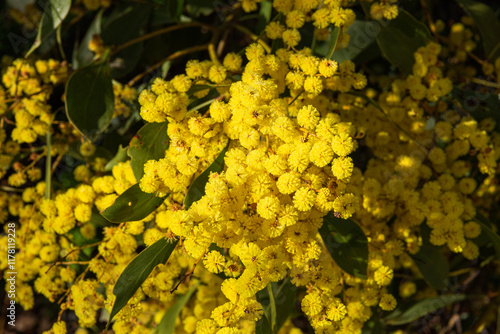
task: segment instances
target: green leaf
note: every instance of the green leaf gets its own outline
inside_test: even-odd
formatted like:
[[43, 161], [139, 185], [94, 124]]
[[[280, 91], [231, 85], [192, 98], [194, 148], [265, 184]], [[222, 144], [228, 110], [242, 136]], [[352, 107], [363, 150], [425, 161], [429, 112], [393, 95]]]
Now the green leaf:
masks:
[[424, 243], [421, 247], [418, 253], [413, 256], [415, 262], [426, 282], [435, 289], [441, 290], [446, 288], [448, 282], [449, 266], [448, 260], [443, 254], [439, 247]]
[[162, 264], [166, 262], [173, 251], [178, 241], [170, 242], [165, 239], [161, 239], [156, 242], [147, 248], [134, 258], [121, 274], [116, 283], [113, 290], [113, 293], [116, 297], [112, 310], [110, 314], [107, 326], [107, 328], [115, 315], [123, 308], [138, 289], [147, 278], [151, 272], [158, 264]]
[[73, 68], [76, 69], [83, 67], [89, 64], [93, 61], [94, 57], [94, 53], [88, 49], [89, 43], [92, 39], [94, 35], [101, 35], [101, 24], [102, 16], [104, 12], [105, 8], [102, 8], [97, 14], [87, 30], [87, 31], [78, 48], [78, 51], [74, 53], [73, 58]]
[[114, 97], [109, 65], [106, 59], [102, 59], [78, 70], [71, 75], [66, 85], [65, 100], [67, 117], [76, 128], [87, 138], [92, 139], [107, 128], [112, 118], [114, 107]]
[[167, 6], [167, 11], [172, 22], [179, 22], [180, 18], [182, 14], [182, 9], [184, 5], [184, 0], [169, 0], [171, 1], [166, 1], [165, 5]]
[[[103, 26], [101, 35], [103, 42], [107, 45], [120, 45], [140, 36], [142, 28], [148, 21], [153, 4], [147, 3], [128, 4], [123, 2], [123, 6], [119, 6], [107, 22]], [[143, 48], [143, 43], [136, 43], [114, 54], [111, 61], [112, 67], [111, 74], [113, 78], [120, 78], [131, 72], [137, 64], [141, 56]]]
[[387, 324], [392, 325], [401, 325], [410, 323], [428, 314], [446, 306], [466, 299], [466, 295], [460, 294], [458, 295], [443, 295], [438, 297], [428, 298], [420, 301], [413, 305], [405, 311], [402, 312], [398, 310], [393, 312], [385, 318]]
[[490, 241], [493, 243], [493, 246], [497, 254], [497, 256], [500, 260], [500, 236], [491, 229], [490, 226], [492, 225], [487, 218], [482, 215], [483, 214], [478, 213], [476, 216], [476, 220], [481, 226], [482, 230]]
[[139, 182], [144, 173], [143, 169], [145, 164], [148, 160], [158, 160], [164, 158], [165, 152], [168, 148], [169, 144], [169, 139], [167, 134], [168, 122], [161, 123], [149, 123], [143, 126], [132, 139], [129, 145], [128, 154], [131, 158], [131, 166], [137, 181]]
[[475, 120], [479, 121], [491, 117], [497, 122], [496, 128], [498, 129], [500, 124], [500, 114], [498, 111], [499, 102], [498, 93], [495, 93], [495, 89], [488, 87], [477, 88], [472, 85], [468, 85], [465, 87], [459, 87], [455, 86], [450, 95], [459, 102], [465, 111], [472, 115]]
[[332, 257], [339, 267], [349, 274], [362, 279], [366, 279], [368, 259], [368, 241], [363, 231], [355, 222], [350, 219], [345, 220], [335, 217], [332, 211], [324, 217], [323, 224], [319, 231], [325, 244], [325, 245]]
[[41, 19], [35, 41], [26, 55], [26, 58], [35, 51], [62, 23], [68, 14], [71, 7], [71, 0], [48, 0], [44, 5], [44, 12]]
[[376, 33], [380, 28], [378, 23], [371, 21], [356, 20], [352, 25], [350, 25], [346, 32], [350, 35], [349, 43], [346, 48], [335, 50], [331, 59], [335, 60], [339, 63], [346, 60], [352, 60], [356, 58], [360, 53], [375, 42]]
[[500, 37], [498, 33], [500, 30], [500, 22], [494, 10], [490, 7], [483, 3], [471, 0], [456, 0], [459, 5], [464, 9], [467, 14], [473, 18], [481, 36], [483, 46], [486, 56], [493, 62], [500, 54]]
[[182, 309], [187, 303], [190, 299], [192, 295], [196, 290], [198, 288], [199, 282], [196, 282], [188, 291], [188, 292], [181, 297], [177, 301], [174, 305], [169, 308], [163, 317], [158, 327], [158, 334], [173, 334], [175, 327], [175, 321]]
[[195, 180], [190, 187], [184, 201], [184, 205], [186, 210], [195, 202], [202, 198], [205, 194], [205, 186], [208, 180], [210, 173], [219, 173], [223, 170], [224, 164], [224, 157], [228, 147], [229, 144], [221, 151], [219, 155], [211, 165], [201, 174]]
[[332, 57], [335, 51], [335, 49], [337, 45], [341, 30], [339, 27], [335, 26], [332, 30], [330, 34], [330, 39], [328, 45], [328, 49], [325, 56], [329, 59], [332, 59]]
[[270, 323], [268, 317], [264, 314], [259, 320], [256, 325], [255, 332], [257, 334], [274, 334]]
[[101, 215], [108, 220], [116, 223], [137, 221], [145, 218], [159, 207], [164, 201], [165, 197], [157, 197], [153, 194], [144, 193], [140, 188], [138, 183], [129, 188], [119, 196], [111, 206], [101, 212]]
[[294, 311], [296, 306], [297, 292], [298, 288], [287, 278], [281, 285], [274, 283], [272, 284], [275, 298], [276, 312], [276, 325], [275, 329], [277, 333]]
[[414, 53], [419, 47], [424, 46], [431, 41], [430, 34], [426, 26], [416, 19], [405, 10], [401, 10], [397, 17], [390, 21], [388, 25], [382, 28], [376, 39], [381, 50], [386, 59], [394, 65], [400, 68], [404, 74], [411, 74], [413, 70], [414, 58]]
[[105, 171], [111, 171], [114, 166], [121, 162], [123, 162], [127, 160], [128, 156], [127, 157], [128, 147], [122, 147], [122, 145], [119, 145], [118, 150], [115, 156], [110, 160], [108, 162], [105, 166]]
[[295, 308], [295, 304], [297, 296], [297, 288], [290, 280], [286, 279], [281, 282], [270, 282], [266, 288], [262, 290], [257, 294], [258, 301], [263, 305], [264, 314], [256, 325], [256, 333], [277, 333], [293, 312]]
[[259, 16], [255, 29], [256, 34], [260, 34], [264, 29], [271, 19], [272, 9], [272, 3], [269, 1], [264, 0], [260, 4]]

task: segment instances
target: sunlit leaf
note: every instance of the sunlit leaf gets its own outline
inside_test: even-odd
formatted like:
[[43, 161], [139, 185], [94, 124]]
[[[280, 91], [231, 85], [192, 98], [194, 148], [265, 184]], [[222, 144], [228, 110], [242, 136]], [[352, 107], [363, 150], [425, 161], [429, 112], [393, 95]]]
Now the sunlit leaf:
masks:
[[160, 206], [166, 197], [158, 197], [153, 194], [145, 193], [141, 190], [138, 183], [128, 189], [119, 196], [111, 206], [101, 212], [101, 215], [110, 221], [116, 223], [137, 221], [145, 218]]
[[198, 288], [199, 282], [197, 282], [181, 297], [177, 301], [176, 303], [167, 310], [160, 323], [158, 327], [158, 334], [173, 334], [175, 327], [175, 321], [177, 317], [180, 313], [182, 309], [187, 303], [190, 299], [192, 295], [196, 290]]
[[271, 18], [272, 10], [272, 5], [271, 1], [265, 0], [260, 3], [259, 17], [256, 26], [255, 30], [257, 34], [259, 34], [263, 31], [265, 27], [269, 22]]
[[186, 210], [195, 202], [202, 198], [205, 193], [205, 186], [208, 180], [210, 173], [219, 173], [223, 170], [224, 164], [224, 157], [228, 147], [228, 144], [221, 152], [212, 164], [201, 174], [195, 180], [190, 187], [188, 192], [185, 198], [184, 203]]
[[68, 14], [71, 7], [71, 0], [49, 0], [43, 4], [44, 10], [39, 26], [36, 38], [32, 46], [25, 56], [27, 57], [31, 54], [53, 33], [62, 23]]
[[390, 314], [385, 318], [387, 324], [392, 325], [401, 325], [410, 323], [424, 316], [448, 305], [464, 300], [466, 296], [462, 294], [457, 295], [443, 295], [436, 297], [424, 299], [416, 303], [404, 311], [397, 310]]
[[167, 134], [168, 122], [161, 123], [149, 123], [143, 126], [132, 139], [129, 145], [128, 154], [131, 158], [131, 166], [137, 181], [139, 182], [144, 173], [143, 169], [145, 164], [148, 160], [158, 160], [164, 157], [169, 145], [169, 139]]
[[368, 242], [366, 236], [363, 231], [355, 222], [350, 219], [342, 219], [335, 217], [331, 211], [329, 214], [324, 217], [323, 224], [319, 231], [321, 235], [325, 245], [332, 257], [339, 267], [349, 274], [359, 278], [366, 279], [368, 259]]
[[144, 250], [132, 260], [121, 274], [116, 283], [113, 290], [113, 293], [116, 297], [112, 310], [109, 317], [108, 327], [114, 316], [123, 308], [138, 289], [147, 278], [151, 272], [158, 264], [162, 264], [166, 262], [176, 246], [177, 242], [170, 242], [165, 239], [161, 239], [156, 242]]
[[65, 95], [66, 111], [68, 118], [75, 127], [85, 136], [90, 139], [95, 138], [98, 134], [106, 129], [111, 121], [114, 109], [114, 96], [109, 65], [104, 55], [102, 59], [76, 71], [71, 75], [67, 82]]

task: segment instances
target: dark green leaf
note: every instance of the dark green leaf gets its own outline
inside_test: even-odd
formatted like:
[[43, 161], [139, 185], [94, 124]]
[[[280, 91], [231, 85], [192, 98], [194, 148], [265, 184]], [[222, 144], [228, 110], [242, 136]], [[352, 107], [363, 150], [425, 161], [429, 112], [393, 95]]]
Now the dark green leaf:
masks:
[[483, 46], [486, 56], [493, 62], [500, 54], [500, 38], [499, 34], [500, 28], [500, 22], [494, 10], [485, 4], [477, 1], [469, 0], [456, 0], [461, 7], [473, 18], [481, 36]]
[[132, 139], [129, 145], [128, 154], [131, 158], [131, 166], [138, 183], [144, 174], [143, 167], [148, 160], [158, 160], [164, 158], [165, 152], [168, 148], [169, 144], [169, 139], [167, 134], [168, 122], [161, 123], [149, 123], [143, 126]]
[[335, 26], [332, 30], [330, 34], [330, 39], [328, 45], [328, 49], [325, 55], [328, 59], [331, 59], [335, 51], [340, 34], [341, 30], [339, 27]]
[[266, 288], [258, 292], [257, 296], [258, 300], [263, 306], [264, 314], [256, 325], [257, 332], [264, 333], [277, 333], [293, 312], [295, 308], [295, 304], [297, 296], [297, 287], [287, 279], [280, 282], [270, 282]]
[[25, 56], [27, 57], [35, 51], [62, 23], [68, 14], [71, 6], [71, 0], [48, 0], [44, 5], [44, 12], [40, 21], [38, 30], [36, 38], [32, 46]]
[[158, 334], [173, 334], [175, 327], [175, 321], [182, 309], [187, 303], [190, 299], [192, 295], [196, 290], [200, 282], [196, 282], [182, 297], [180, 297], [174, 305], [169, 308], [163, 317], [158, 327]]
[[106, 45], [118, 45], [126, 42], [141, 35], [141, 30], [144, 24], [146, 23], [152, 8], [151, 3], [142, 3], [130, 4], [130, 2], [124, 2], [114, 10], [111, 16], [103, 26], [101, 36]]
[[73, 64], [73, 68], [76, 69], [83, 67], [91, 63], [94, 57], [94, 53], [88, 49], [89, 43], [92, 39], [94, 35], [101, 35], [101, 26], [102, 14], [105, 12], [103, 7], [97, 14], [88, 29], [84, 37], [79, 46], [78, 51], [74, 53]]
[[401, 325], [410, 323], [428, 314], [446, 306], [463, 300], [467, 297], [462, 294], [459, 295], [443, 295], [438, 297], [428, 298], [420, 301], [413, 305], [404, 312], [395, 311], [386, 317], [386, 323], [390, 325]]
[[350, 219], [345, 220], [335, 217], [332, 211], [324, 219], [323, 224], [319, 231], [325, 244], [325, 245], [332, 257], [339, 267], [349, 274], [359, 278], [366, 279], [368, 259], [368, 241], [363, 231], [355, 222]]
[[153, 194], [144, 193], [140, 188], [139, 184], [135, 184], [120, 195], [111, 206], [101, 212], [101, 215], [110, 221], [116, 223], [137, 221], [145, 218], [160, 206], [163, 202], [165, 198], [163, 197], [157, 197]]
[[105, 167], [105, 171], [111, 171], [114, 166], [121, 162], [123, 162], [127, 160], [128, 156], [127, 157], [128, 147], [123, 148], [121, 144], [120, 146], [119, 144], [118, 151], [114, 157], [110, 160], [108, 162]]
[[112, 310], [109, 317], [108, 326], [115, 315], [123, 308], [138, 289], [147, 278], [151, 272], [158, 264], [162, 264], [166, 262], [176, 246], [177, 242], [170, 242], [165, 239], [161, 239], [156, 242], [147, 248], [134, 258], [121, 274], [116, 283], [113, 290], [113, 293], [116, 297]]
[[[152, 7], [149, 3], [139, 3], [137, 4], [128, 5], [124, 8], [117, 8], [117, 10], [103, 27], [101, 37], [106, 45], [119, 45], [129, 41], [140, 36], [142, 28], [149, 19]], [[138, 62], [141, 56], [143, 48], [142, 43], [136, 43], [116, 53], [111, 61], [111, 74], [113, 78], [119, 78], [124, 76], [132, 71]]]
[[200, 91], [213, 88], [214, 87], [210, 85], [200, 84], [195, 84], [188, 90], [187, 94], [191, 96], [193, 94]]
[[269, 320], [266, 315], [263, 315], [256, 324], [255, 331], [256, 334], [274, 334], [272, 330], [271, 324], [270, 324]]
[[178, 22], [180, 19], [182, 13], [182, 9], [184, 5], [184, 0], [169, 0], [171, 1], [166, 1], [165, 5], [167, 6], [167, 11], [170, 18], [172, 22]]
[[497, 130], [500, 123], [500, 114], [498, 111], [499, 102], [498, 95], [493, 88], [482, 86], [484, 87], [475, 87], [471, 85], [463, 88], [455, 86], [451, 93], [452, 97], [458, 101], [463, 109], [458, 111], [464, 111], [473, 116], [473, 118], [479, 121], [483, 119], [491, 117], [497, 122]]
[[430, 34], [426, 26], [416, 19], [410, 14], [404, 10], [401, 10], [397, 17], [389, 22], [386, 26], [382, 28], [376, 39], [379, 46], [384, 56], [394, 65], [399, 67], [403, 73], [408, 74], [412, 73], [414, 61], [414, 53], [419, 47], [424, 46], [431, 41]]
[[421, 247], [418, 253], [413, 256], [416, 264], [427, 283], [434, 288], [440, 290], [446, 288], [448, 280], [449, 268], [449, 264], [447, 258], [443, 254], [440, 248], [424, 243]]
[[114, 107], [114, 97], [109, 65], [105, 58], [101, 60], [80, 69], [73, 73], [68, 80], [66, 87], [65, 98], [67, 116], [70, 121], [83, 135], [90, 139], [94, 138], [101, 132], [107, 128], [112, 118]]
[[190, 187], [184, 201], [185, 208], [186, 210], [195, 202], [202, 198], [205, 193], [205, 186], [208, 180], [210, 173], [219, 173], [223, 170], [224, 164], [224, 157], [228, 147], [228, 144], [226, 146], [212, 164], [201, 174], [195, 180]]
[[352, 60], [356, 58], [359, 54], [373, 43], [375, 42], [376, 35], [381, 28], [377, 22], [369, 21], [357, 20], [345, 31], [350, 35], [349, 43], [346, 48], [335, 50], [331, 59], [335, 60], [339, 63], [346, 60]]
[[490, 228], [491, 224], [486, 217], [485, 217], [481, 214], [477, 214], [476, 216], [476, 220], [481, 226], [482, 230], [491, 242], [492, 242], [498, 258], [500, 259], [500, 236], [496, 233]]
[[279, 285], [273, 282], [273, 289], [275, 297], [276, 313], [276, 325], [275, 329], [277, 333], [294, 311], [296, 306], [295, 304], [297, 296], [297, 292], [298, 288], [288, 279]]

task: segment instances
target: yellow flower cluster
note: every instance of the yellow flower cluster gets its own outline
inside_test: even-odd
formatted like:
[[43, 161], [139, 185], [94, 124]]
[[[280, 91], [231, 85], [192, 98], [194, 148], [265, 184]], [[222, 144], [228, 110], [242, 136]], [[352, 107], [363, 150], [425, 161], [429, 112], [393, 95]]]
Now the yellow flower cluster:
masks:
[[[16, 126], [12, 133], [12, 139], [19, 143], [32, 143], [40, 136], [44, 135], [50, 128], [52, 121], [52, 116], [50, 112], [50, 106], [46, 103], [52, 92], [53, 86], [63, 82], [67, 79], [67, 68], [65, 63], [61, 63], [53, 60], [46, 61], [38, 60], [33, 65], [21, 59], [18, 59], [13, 61], [3, 74], [2, 81], [6, 91], [0, 89], [0, 101], [20, 96], [24, 96], [11, 107], [15, 117]], [[7, 111], [5, 103], [0, 103], [0, 115]]]
[[[229, 141], [229, 146], [224, 158], [225, 172], [211, 174], [205, 188], [206, 195], [186, 210], [162, 211], [156, 215], [156, 224], [181, 237], [184, 250], [194, 258], [202, 258], [206, 268], [213, 273], [223, 272], [231, 277], [222, 283], [222, 291], [229, 301], [217, 307], [203, 324], [212, 323], [215, 328], [237, 326], [242, 319], [260, 319], [262, 310], [254, 295], [270, 282], [275, 282], [289, 276], [298, 287], [314, 284], [325, 300], [332, 299], [341, 289], [334, 289], [340, 283], [341, 271], [325, 252], [317, 235], [323, 216], [333, 209], [339, 217], [348, 218], [359, 208], [359, 197], [345, 191], [353, 170], [353, 161], [348, 155], [356, 149], [356, 129], [352, 123], [343, 122], [328, 100], [334, 90], [348, 91], [353, 87], [360, 89], [366, 84], [365, 76], [354, 72], [353, 62], [338, 63], [313, 57], [309, 48], [294, 52], [282, 48], [274, 54], [267, 54], [260, 44], [252, 44], [246, 50], [247, 63], [241, 75], [241, 81], [232, 82], [228, 88], [218, 85], [233, 70], [232, 63], [242, 63], [235, 54], [228, 55], [221, 66], [207, 62], [188, 62], [185, 75], [178, 75], [168, 82], [157, 78], [150, 89], [140, 94], [141, 114], [146, 120], [161, 122], [167, 120], [170, 145], [163, 159], [146, 162], [140, 185], [143, 191], [163, 196], [170, 194], [172, 199], [182, 205], [183, 191]], [[189, 88], [209, 82], [222, 94], [212, 102], [208, 110], [203, 114], [195, 110], [187, 112]], [[229, 250], [228, 254], [208, 250], [211, 244]], [[340, 313], [329, 320], [340, 322], [347, 313]], [[291, 97], [283, 96], [288, 87]]]

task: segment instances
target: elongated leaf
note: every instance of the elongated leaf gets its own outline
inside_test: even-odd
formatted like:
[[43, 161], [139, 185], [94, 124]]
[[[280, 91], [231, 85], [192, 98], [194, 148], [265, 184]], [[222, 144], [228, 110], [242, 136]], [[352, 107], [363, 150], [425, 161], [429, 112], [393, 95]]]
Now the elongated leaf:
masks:
[[356, 58], [360, 53], [372, 44], [375, 43], [375, 38], [381, 28], [378, 23], [371, 21], [356, 20], [352, 25], [350, 25], [346, 32], [350, 35], [349, 43], [346, 48], [335, 50], [333, 54], [332, 59], [339, 63], [346, 60], [352, 60]]
[[471, 84], [464, 87], [454, 87], [451, 93], [452, 97], [458, 101], [459, 101], [465, 111], [472, 115], [475, 120], [479, 121], [491, 117], [497, 122], [496, 127], [497, 131], [500, 127], [500, 114], [498, 111], [498, 94], [495, 93], [495, 89], [488, 87], [482, 87], [479, 89]]
[[272, 282], [264, 289], [258, 292], [257, 297], [259, 301], [263, 306], [264, 314], [256, 325], [256, 333], [277, 333], [293, 312], [295, 308], [295, 304], [297, 296], [297, 287], [287, 279], [281, 282]]
[[110, 221], [115, 223], [137, 221], [146, 217], [159, 207], [163, 202], [165, 198], [163, 197], [157, 197], [153, 194], [143, 193], [138, 183], [128, 189], [119, 196], [111, 206], [101, 212], [101, 215]]
[[487, 218], [480, 214], [476, 214], [476, 220], [481, 226], [482, 230], [491, 242], [492, 242], [498, 257], [500, 260], [500, 236], [496, 233], [490, 228], [491, 224], [488, 220]]
[[264, 314], [259, 320], [256, 325], [255, 329], [255, 333], [258, 334], [274, 334], [269, 320], [267, 316]]
[[[146, 24], [150, 16], [152, 7], [151, 3], [138, 3], [134, 4], [124, 3], [119, 6], [107, 22], [103, 25], [101, 37], [106, 45], [119, 45], [129, 41], [140, 36], [142, 27]], [[113, 78], [119, 78], [131, 72], [138, 62], [141, 56], [143, 48], [142, 43], [136, 43], [116, 53], [111, 60], [112, 65], [112, 70], [111, 74]]]
[[486, 56], [493, 62], [500, 54], [500, 37], [498, 33], [500, 30], [500, 21], [492, 8], [481, 2], [470, 0], [456, 0], [459, 5], [473, 18], [481, 36], [483, 46]]
[[393, 64], [399, 67], [403, 73], [408, 74], [412, 73], [414, 61], [414, 53], [419, 47], [424, 46], [431, 41], [430, 34], [426, 26], [416, 19], [405, 10], [401, 10], [397, 17], [389, 22], [390, 23], [380, 31], [376, 38], [378, 44], [384, 56]]
[[41, 19], [38, 30], [36, 38], [32, 46], [25, 56], [27, 57], [35, 51], [62, 23], [68, 14], [71, 6], [71, 0], [48, 0], [44, 6], [44, 12]]
[[201, 174], [195, 180], [190, 187], [184, 201], [185, 208], [186, 210], [195, 202], [202, 198], [205, 194], [205, 186], [208, 181], [209, 176], [211, 172], [214, 173], [216, 172], [219, 173], [223, 170], [224, 164], [224, 157], [228, 147], [228, 145], [226, 145], [214, 162]]
[[66, 109], [67, 117], [76, 128], [86, 137], [92, 139], [99, 133], [106, 129], [111, 121], [114, 109], [114, 97], [109, 65], [104, 56], [101, 60], [80, 69], [73, 73], [67, 82], [65, 96]]
[[332, 57], [335, 51], [336, 45], [337, 45], [341, 30], [340, 28], [336, 26], [336, 27], [333, 28], [330, 34], [330, 38], [327, 52], [325, 56], [330, 59], [332, 59]]
[[438, 297], [428, 298], [420, 301], [415, 304], [403, 312], [395, 311], [386, 317], [386, 323], [390, 325], [400, 325], [407, 324], [416, 320], [428, 314], [448, 305], [464, 300], [466, 296], [462, 294], [457, 295], [443, 295]]
[[123, 162], [127, 160], [127, 153], [128, 149], [126, 146], [125, 148], [120, 145], [119, 144], [118, 150], [115, 156], [110, 160], [108, 162], [105, 167], [105, 171], [111, 171], [114, 166], [121, 162]]
[[440, 249], [440, 248], [424, 243], [418, 253], [413, 256], [416, 264], [427, 283], [434, 288], [441, 290], [447, 287], [449, 269], [449, 265], [448, 261]]
[[199, 282], [196, 282], [188, 291], [188, 292], [178, 299], [176, 303], [172, 306], [167, 311], [163, 317], [158, 327], [159, 334], [173, 334], [175, 327], [175, 321], [182, 309], [187, 303], [190, 299], [192, 295], [196, 290], [198, 288]]
[[129, 145], [128, 154], [131, 158], [131, 166], [137, 181], [139, 182], [144, 173], [143, 168], [144, 164], [149, 160], [158, 160], [164, 157], [169, 145], [169, 139], [167, 134], [168, 122], [161, 123], [149, 123], [143, 126], [132, 139]]
[[263, 31], [265, 27], [269, 22], [271, 18], [272, 9], [272, 5], [271, 1], [265, 0], [260, 3], [259, 17], [256, 26], [255, 30], [257, 34], [259, 34]]
[[275, 330], [277, 333], [291, 315], [294, 311], [296, 306], [295, 304], [297, 297], [297, 292], [298, 288], [288, 279], [279, 285], [276, 283], [272, 283], [274, 293], [275, 297], [276, 313], [276, 325]]
[[73, 64], [73, 68], [76, 69], [83, 67], [91, 63], [94, 57], [94, 53], [89, 49], [89, 43], [92, 39], [94, 35], [100, 35], [101, 31], [101, 24], [102, 16], [104, 12], [104, 8], [102, 8], [97, 14], [94, 18], [93, 22], [90, 25], [85, 35], [78, 48], [78, 51], [74, 53]]
[[359, 278], [366, 279], [368, 259], [368, 241], [362, 229], [353, 221], [349, 219], [346, 220], [335, 217], [331, 211], [324, 219], [323, 224], [319, 231], [321, 235], [325, 245], [332, 257], [339, 267], [349, 274]]
[[109, 317], [108, 326], [113, 318], [127, 303], [146, 279], [154, 268], [158, 265], [166, 262], [176, 246], [177, 242], [170, 242], [165, 239], [160, 239], [152, 245], [148, 247], [133, 259], [121, 274], [116, 283], [113, 290], [113, 293], [116, 297], [112, 310]]

